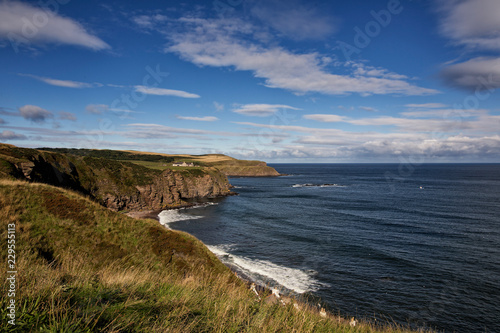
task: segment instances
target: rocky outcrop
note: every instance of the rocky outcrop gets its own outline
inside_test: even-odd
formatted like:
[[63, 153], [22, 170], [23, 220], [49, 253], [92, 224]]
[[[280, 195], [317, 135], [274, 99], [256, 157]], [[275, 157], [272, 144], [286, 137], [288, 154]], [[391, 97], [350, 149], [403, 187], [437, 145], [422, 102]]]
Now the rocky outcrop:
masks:
[[169, 170], [165, 170], [149, 184], [140, 186], [135, 186], [136, 192], [132, 194], [122, 195], [119, 193], [107, 193], [102, 196], [103, 205], [114, 210], [144, 210], [148, 209], [157, 210], [168, 208], [179, 207], [189, 205], [191, 199], [209, 198], [230, 195], [230, 186], [226, 178], [219, 174], [214, 170], [208, 170], [204, 173], [196, 176], [183, 174]]

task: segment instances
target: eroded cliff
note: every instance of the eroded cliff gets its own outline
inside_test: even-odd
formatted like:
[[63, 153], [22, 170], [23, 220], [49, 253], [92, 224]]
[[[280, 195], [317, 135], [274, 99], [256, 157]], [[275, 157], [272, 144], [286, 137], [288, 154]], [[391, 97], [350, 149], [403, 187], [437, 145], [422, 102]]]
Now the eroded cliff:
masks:
[[209, 167], [186, 170], [156, 170], [132, 163], [101, 158], [76, 156], [69, 154], [62, 154], [32, 149], [19, 148], [11, 145], [0, 144], [0, 177], [12, 178], [40, 182], [72, 189], [89, 196], [103, 205], [113, 210], [157, 210], [188, 205], [190, 200], [200, 198], [223, 196], [231, 194], [230, 185], [225, 175], [215, 168]]

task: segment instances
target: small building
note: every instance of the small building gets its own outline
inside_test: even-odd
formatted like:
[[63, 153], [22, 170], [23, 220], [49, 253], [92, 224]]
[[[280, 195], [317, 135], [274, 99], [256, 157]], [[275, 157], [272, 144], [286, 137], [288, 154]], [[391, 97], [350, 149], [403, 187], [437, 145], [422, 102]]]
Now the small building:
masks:
[[173, 163], [172, 166], [188, 167], [193, 167], [195, 166], [194, 163], [190, 163], [182, 162], [183, 163], [178, 162], [177, 163]]

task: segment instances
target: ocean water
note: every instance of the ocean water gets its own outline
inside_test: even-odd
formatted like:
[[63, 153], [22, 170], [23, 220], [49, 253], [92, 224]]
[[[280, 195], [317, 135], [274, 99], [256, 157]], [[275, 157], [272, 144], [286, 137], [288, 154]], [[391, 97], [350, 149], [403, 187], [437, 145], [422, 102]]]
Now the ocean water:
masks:
[[418, 327], [430, 327], [447, 332], [500, 332], [500, 164], [425, 164], [410, 168], [394, 164], [274, 164], [275, 169], [289, 176], [273, 178], [230, 178], [239, 195], [222, 199], [193, 208], [162, 212], [159, 219], [168, 227], [189, 232], [201, 240], [226, 263], [244, 275], [264, 284], [276, 286], [286, 291], [310, 297], [318, 297], [330, 311], [348, 316], [393, 321]]

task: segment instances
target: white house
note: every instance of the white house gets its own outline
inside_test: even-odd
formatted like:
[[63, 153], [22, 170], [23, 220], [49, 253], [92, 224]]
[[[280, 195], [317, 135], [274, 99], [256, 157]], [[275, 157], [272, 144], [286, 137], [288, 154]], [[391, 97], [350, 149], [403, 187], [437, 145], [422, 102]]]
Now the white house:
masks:
[[179, 162], [175, 163], [173, 163], [172, 166], [190, 167], [194, 167], [195, 166], [194, 163], [189, 163], [183, 162], [181, 163]]

